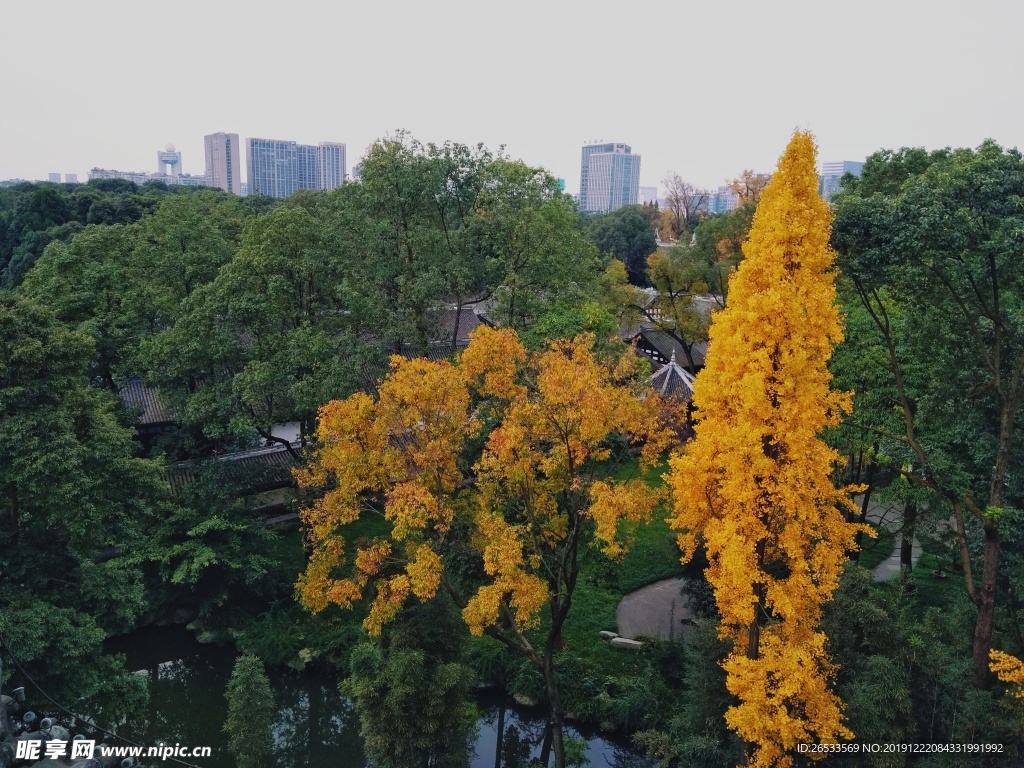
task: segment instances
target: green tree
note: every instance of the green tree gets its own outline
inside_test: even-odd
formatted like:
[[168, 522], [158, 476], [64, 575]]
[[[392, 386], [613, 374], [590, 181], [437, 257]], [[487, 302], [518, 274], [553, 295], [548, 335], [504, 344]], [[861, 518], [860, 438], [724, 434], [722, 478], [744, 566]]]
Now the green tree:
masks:
[[235, 663], [227, 689], [228, 713], [223, 729], [229, 734], [228, 746], [239, 768], [269, 768], [273, 763], [273, 740], [272, 733], [275, 717], [274, 697], [261, 660], [254, 656], [240, 656]]
[[47, 310], [25, 298], [0, 291], [0, 433], [0, 632], [21, 662], [44, 687], [65, 700], [94, 700], [120, 694], [127, 709], [138, 704], [142, 690], [115, 660], [101, 661], [101, 644], [107, 632], [126, 631], [146, 605], [140, 575], [117, 561], [93, 562], [98, 552], [112, 545], [133, 547], [153, 513], [158, 481], [156, 466], [134, 457], [131, 433], [117, 423], [114, 396], [90, 385], [88, 374], [94, 344], [88, 336], [65, 327]]
[[291, 204], [246, 222], [237, 254], [208, 282], [190, 292], [173, 327], [146, 339], [143, 352], [151, 378], [178, 408], [183, 422], [199, 426], [208, 437], [223, 440], [255, 433], [267, 441], [280, 443], [293, 450], [289, 440], [272, 433], [273, 425], [298, 420], [305, 434], [310, 430], [318, 407], [333, 397], [346, 394], [361, 383], [361, 366], [366, 350], [356, 333], [361, 318], [349, 311], [344, 288], [347, 276], [345, 253], [331, 248], [319, 221], [305, 209]]
[[[1024, 401], [1024, 328], [1018, 308], [1024, 298], [1024, 283], [1019, 268], [1022, 222], [1019, 200], [1024, 194], [1024, 166], [1019, 153], [987, 141], [975, 151], [879, 153], [868, 159], [862, 179], [839, 199], [833, 240], [884, 354], [880, 363], [899, 418], [896, 429], [865, 423], [904, 478], [952, 507], [962, 555], [967, 590], [978, 609], [973, 646], [974, 684], [981, 689], [990, 683], [988, 660], [994, 623], [1002, 544], [1010, 517], [1003, 518], [1004, 506], [1020, 507], [1022, 486], [1011, 469], [1022, 456], [1018, 421]], [[970, 554], [972, 526], [979, 532], [981, 551], [979, 574]]]
[[362, 735], [373, 764], [382, 768], [457, 768], [468, 764], [468, 745], [475, 719], [475, 710], [467, 700], [472, 680], [471, 671], [459, 662], [466, 632], [451, 601], [437, 600], [412, 607], [385, 629], [379, 639], [359, 645], [353, 651], [349, 662], [350, 675], [343, 689], [352, 698], [360, 717]]
[[640, 206], [627, 206], [608, 213], [589, 216], [586, 221], [588, 232], [601, 253], [613, 256], [625, 265], [630, 284], [638, 286], [650, 285], [647, 266], [647, 258], [657, 250], [656, 229], [649, 217], [644, 214]]

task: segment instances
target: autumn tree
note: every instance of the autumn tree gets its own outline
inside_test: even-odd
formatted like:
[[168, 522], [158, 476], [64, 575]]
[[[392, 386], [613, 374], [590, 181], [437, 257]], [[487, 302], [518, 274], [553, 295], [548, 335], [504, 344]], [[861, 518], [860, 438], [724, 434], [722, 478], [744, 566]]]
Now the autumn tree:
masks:
[[739, 205], [757, 205], [770, 180], [770, 176], [766, 174], [758, 174], [749, 169], [745, 169], [739, 176], [729, 181], [727, 185], [739, 197]]
[[[628, 546], [620, 521], [638, 523], [650, 517], [658, 496], [643, 480], [603, 481], [594, 473], [611, 455], [604, 442], [615, 433], [643, 443], [642, 463], [655, 463], [671, 438], [650, 414], [655, 410], [637, 397], [645, 383], [638, 375], [637, 358], [621, 346], [616, 354], [599, 357], [592, 351], [593, 337], [553, 342], [539, 352], [527, 353], [514, 331], [480, 328], [457, 363], [392, 358], [392, 370], [379, 385], [377, 396], [360, 393], [321, 408], [317, 450], [308, 469], [298, 476], [302, 486], [324, 488], [324, 496], [303, 513], [312, 552], [299, 586], [304, 604], [315, 612], [333, 603], [346, 607], [365, 597], [373, 601], [364, 626], [375, 636], [410, 602], [430, 600], [442, 589], [452, 597], [473, 634], [486, 634], [526, 658], [544, 678], [557, 767], [566, 765], [562, 729], [564, 713], [556, 680], [556, 657], [579, 575], [580, 548], [589, 543], [616, 557]], [[377, 510], [393, 525], [389, 536], [364, 544], [353, 554], [345, 541], [345, 526]], [[348, 577], [338, 568], [346, 554], [354, 563]], [[467, 580], [458, 574], [475, 563], [475, 573]], [[473, 456], [472, 447], [484, 440], [483, 451]]]
[[744, 252], [746, 257], [733, 278], [729, 305], [713, 318], [707, 362], [696, 382], [694, 401], [697, 411], [696, 439], [671, 462], [670, 482], [677, 516], [673, 520], [686, 561], [703, 545], [710, 565], [706, 571], [721, 615], [720, 633], [734, 642], [725, 664], [728, 690], [740, 701], [726, 712], [727, 723], [747, 742], [750, 766], [790, 766], [797, 743], [853, 738], [843, 723], [841, 702], [829, 687], [833, 668], [818, 626], [824, 603], [831, 598], [858, 527], [847, 522], [842, 511], [850, 506], [847, 494], [833, 485], [831, 474], [839, 456], [818, 437], [823, 428], [837, 424], [841, 413], [849, 409], [849, 395], [831, 391], [826, 363], [842, 336], [832, 271], [834, 253], [828, 248], [830, 211], [818, 195], [814, 144], [810, 134], [797, 131], [780, 161], [777, 173], [760, 202]]
[[674, 240], [686, 233], [692, 232], [699, 222], [701, 210], [706, 211], [710, 194], [708, 190], [698, 188], [680, 177], [678, 173], [672, 172], [663, 179], [662, 183], [665, 189], [665, 200], [666, 210], [671, 213], [671, 228]]
[[992, 672], [996, 674], [1001, 682], [1011, 686], [1011, 695], [1018, 699], [1024, 699], [1024, 662], [1017, 658], [1002, 651], [992, 650], [990, 654], [990, 665]]

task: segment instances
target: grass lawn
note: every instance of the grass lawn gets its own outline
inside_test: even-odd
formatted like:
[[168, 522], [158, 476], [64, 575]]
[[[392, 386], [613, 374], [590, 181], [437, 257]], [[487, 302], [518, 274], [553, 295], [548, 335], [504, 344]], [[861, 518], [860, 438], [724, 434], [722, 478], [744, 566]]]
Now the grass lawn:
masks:
[[[962, 595], [966, 594], [965, 581], [962, 573], [950, 572], [948, 558], [940, 558], [933, 553], [923, 552], [911, 574], [910, 581], [914, 588], [914, 602], [922, 612], [929, 608], [947, 609]], [[933, 572], [939, 569], [941, 563], [945, 578], [937, 578]]]
[[[620, 560], [610, 561], [602, 554], [592, 549], [584, 551], [581, 558], [581, 576], [576, 588], [572, 608], [564, 630], [566, 645], [573, 656], [609, 675], [639, 674], [646, 664], [643, 654], [611, 647], [598, 633], [603, 630], [617, 631], [616, 607], [623, 596], [637, 589], [663, 579], [677, 577], [683, 574], [679, 551], [675, 543], [676, 536], [667, 523], [668, 509], [663, 503], [655, 510], [650, 523], [623, 527], [623, 533], [632, 540], [632, 546]], [[616, 466], [605, 476], [618, 481], [639, 477], [655, 487], [664, 485], [663, 475], [668, 469], [664, 464], [645, 473], [640, 472], [638, 458], [632, 457]]]
[[862, 537], [862, 550], [857, 563], [870, 571], [889, 558], [896, 544], [896, 535], [889, 529], [882, 527], [874, 527], [879, 534], [874, 540], [866, 536]]

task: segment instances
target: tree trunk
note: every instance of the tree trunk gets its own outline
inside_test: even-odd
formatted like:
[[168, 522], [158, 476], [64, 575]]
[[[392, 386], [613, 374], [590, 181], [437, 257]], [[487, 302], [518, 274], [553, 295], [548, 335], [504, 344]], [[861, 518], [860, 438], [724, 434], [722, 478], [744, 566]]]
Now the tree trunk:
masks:
[[462, 309], [464, 308], [463, 299], [460, 295], [455, 306], [455, 315], [453, 323], [453, 329], [451, 341], [451, 352], [453, 355], [458, 348], [458, 342]]
[[[876, 463], [873, 458], [874, 452], [877, 452], [877, 444], [875, 444], [872, 458], [869, 458], [865, 478], [867, 486], [861, 506], [861, 508], [857, 522], [861, 524], [865, 523], [873, 486]], [[861, 551], [863, 539], [863, 531], [858, 531], [855, 538], [856, 548], [852, 556], [853, 562], [858, 562]]]
[[552, 654], [548, 653], [544, 660], [544, 676], [549, 705], [549, 723], [555, 758], [555, 768], [565, 768], [565, 759], [563, 733], [563, 727], [564, 715], [557, 685], [554, 674]]
[[913, 541], [915, 534], [917, 518], [917, 506], [915, 501], [912, 500], [905, 502], [902, 532], [900, 556], [901, 572], [909, 573], [913, 566], [912, 555]]
[[987, 520], [984, 527], [984, 552], [981, 584], [977, 594], [978, 615], [973, 645], [973, 682], [976, 689], [987, 689], [991, 683], [991, 676], [989, 668], [989, 654], [991, 646], [992, 631], [995, 608], [996, 584], [1001, 542], [997, 522]]

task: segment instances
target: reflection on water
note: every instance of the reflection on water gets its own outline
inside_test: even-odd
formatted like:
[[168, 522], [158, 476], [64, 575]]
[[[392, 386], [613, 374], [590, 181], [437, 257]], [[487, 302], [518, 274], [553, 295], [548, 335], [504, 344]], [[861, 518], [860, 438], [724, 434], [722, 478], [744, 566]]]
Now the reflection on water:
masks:
[[[224, 693], [236, 657], [234, 648], [197, 644], [189, 631], [181, 627], [149, 628], [108, 642], [108, 652], [125, 654], [129, 667], [148, 677], [150, 697], [148, 709], [118, 731], [123, 735], [148, 746], [158, 743], [213, 747], [213, 757], [191, 761], [205, 768], [234, 768], [222, 727], [228, 710]], [[362, 768], [367, 765], [359, 735], [359, 721], [351, 703], [338, 692], [337, 681], [326, 674], [300, 674], [272, 669], [268, 671], [278, 713], [274, 728], [275, 765], [281, 768], [309, 768], [328, 765], [339, 768]], [[481, 696], [477, 701], [481, 716], [477, 724], [478, 734], [470, 764], [474, 768], [526, 768], [530, 759], [540, 756], [546, 729], [543, 711], [521, 708], [497, 694]], [[655, 764], [596, 734], [569, 727], [568, 735], [586, 739], [588, 764], [601, 768], [646, 768]]]

